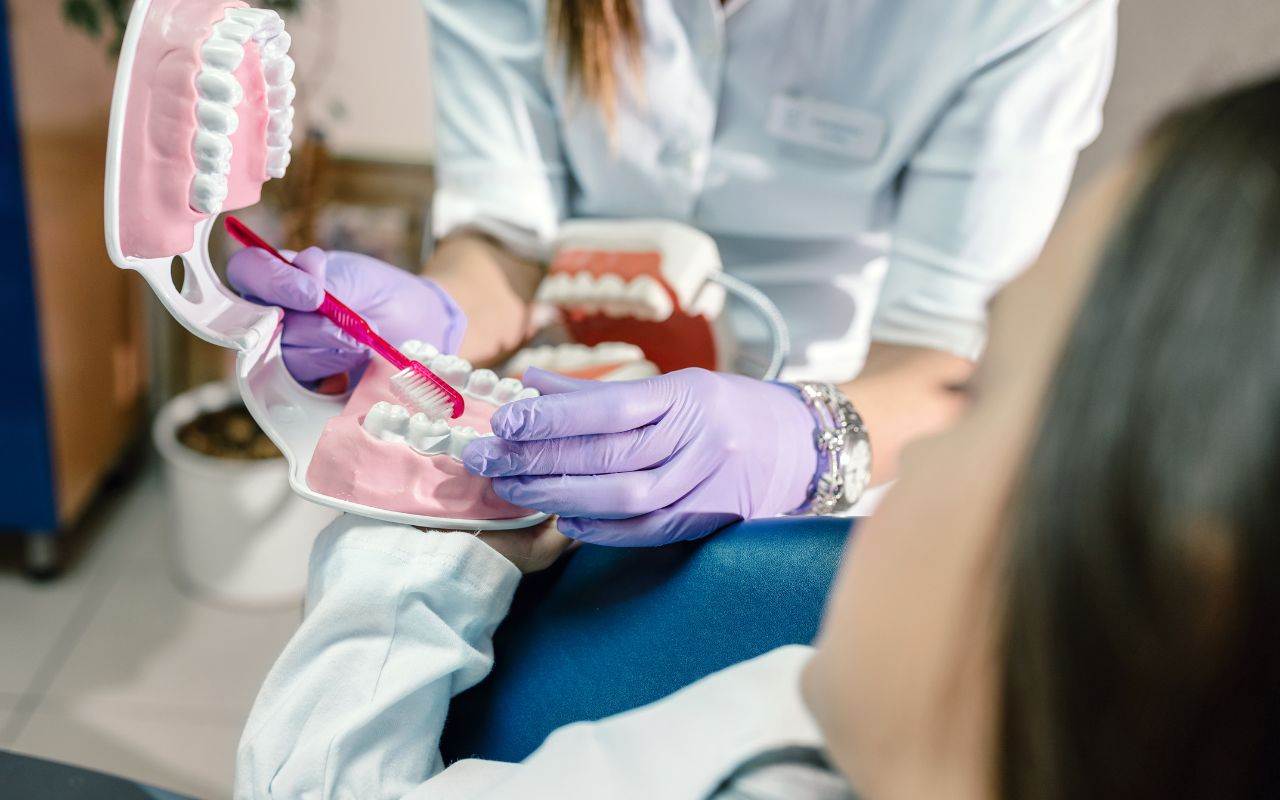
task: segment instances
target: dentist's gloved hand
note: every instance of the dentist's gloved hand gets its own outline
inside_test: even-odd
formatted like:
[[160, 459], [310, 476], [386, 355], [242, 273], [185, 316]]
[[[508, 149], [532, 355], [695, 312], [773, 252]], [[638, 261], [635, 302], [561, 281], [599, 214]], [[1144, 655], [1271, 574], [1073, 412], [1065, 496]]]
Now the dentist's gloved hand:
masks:
[[817, 467], [813, 417], [796, 389], [739, 376], [689, 369], [641, 381], [602, 383], [575, 380], [532, 368], [524, 376], [524, 384], [540, 389], [545, 396], [504, 405], [492, 417], [494, 436], [475, 440], [463, 454], [463, 462], [472, 473], [493, 478], [495, 493], [514, 504], [561, 516], [559, 528], [566, 536], [591, 543], [621, 546], [649, 546], [699, 538], [739, 520], [790, 513], [804, 504]]
[[250, 247], [234, 254], [228, 262], [228, 280], [237, 291], [252, 301], [285, 308], [282, 348], [285, 365], [298, 381], [308, 382], [351, 371], [367, 362], [371, 352], [314, 311], [321, 305], [325, 289], [365, 318], [381, 336], [397, 347], [411, 338], [430, 343], [447, 353], [456, 352], [466, 328], [466, 317], [449, 295], [434, 282], [364, 255], [311, 248], [296, 255], [285, 253], [299, 268], [289, 267], [262, 250]]

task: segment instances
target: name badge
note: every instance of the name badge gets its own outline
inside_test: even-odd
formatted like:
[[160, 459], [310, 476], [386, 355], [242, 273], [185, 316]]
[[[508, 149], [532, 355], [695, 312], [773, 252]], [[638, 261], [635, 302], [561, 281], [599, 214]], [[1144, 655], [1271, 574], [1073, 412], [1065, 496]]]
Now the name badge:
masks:
[[780, 94], [772, 99], [767, 124], [767, 132], [776, 139], [847, 159], [870, 161], [879, 155], [887, 136], [888, 124], [884, 117], [872, 113], [817, 99]]

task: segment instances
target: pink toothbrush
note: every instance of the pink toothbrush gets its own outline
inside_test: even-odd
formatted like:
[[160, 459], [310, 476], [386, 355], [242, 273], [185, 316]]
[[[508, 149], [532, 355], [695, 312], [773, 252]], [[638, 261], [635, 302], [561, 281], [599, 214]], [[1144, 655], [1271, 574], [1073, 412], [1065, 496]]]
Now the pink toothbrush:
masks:
[[[368, 346], [400, 371], [392, 379], [392, 390], [405, 405], [414, 407], [435, 420], [447, 415], [452, 418], [458, 418], [464, 411], [464, 399], [459, 392], [421, 363], [410, 359], [376, 333], [364, 319], [326, 291], [323, 303], [317, 311], [359, 342]], [[289, 266], [296, 266], [235, 216], [226, 216], [225, 225], [227, 232], [242, 245], [262, 249]]]

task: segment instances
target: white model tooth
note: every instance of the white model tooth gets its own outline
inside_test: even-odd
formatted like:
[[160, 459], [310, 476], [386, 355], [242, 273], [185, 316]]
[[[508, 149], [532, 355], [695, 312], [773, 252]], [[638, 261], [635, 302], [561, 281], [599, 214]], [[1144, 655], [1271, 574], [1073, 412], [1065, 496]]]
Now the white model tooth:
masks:
[[197, 104], [196, 113], [199, 124], [203, 129], [216, 133], [228, 135], [234, 134], [238, 128], [239, 118], [235, 110], [225, 105], [201, 99]]
[[554, 299], [554, 303], [558, 305], [564, 305], [572, 301], [574, 295], [573, 276], [567, 273], [557, 276], [553, 284], [552, 291]]
[[553, 305], [560, 305], [565, 298], [568, 287], [568, 276], [558, 273], [548, 275], [539, 286], [535, 299], [541, 302]]
[[201, 98], [233, 107], [239, 106], [244, 98], [243, 89], [239, 81], [230, 73], [219, 70], [204, 69], [200, 73], [196, 79], [198, 93]]
[[287, 136], [292, 134], [294, 130], [294, 120], [295, 112], [292, 106], [284, 109], [274, 109], [270, 111], [268, 123], [268, 133], [282, 133]]
[[202, 63], [230, 73], [236, 72], [245, 57], [244, 47], [237, 43], [214, 35], [206, 41], [201, 50]]
[[529, 366], [545, 369], [553, 369], [555, 364], [558, 347], [553, 345], [545, 345], [530, 351], [530, 361]]
[[260, 46], [261, 48], [261, 57], [264, 62], [273, 61], [287, 55], [291, 47], [292, 41], [290, 35], [287, 31], [281, 31], [279, 34], [262, 42]]
[[551, 369], [555, 358], [556, 346], [544, 345], [543, 346], [527, 348], [518, 352], [508, 363], [505, 372], [517, 378], [532, 366], [545, 369]]
[[292, 135], [294, 130], [292, 121], [287, 121], [278, 125], [269, 122], [267, 133], [268, 135], [268, 141], [275, 141], [280, 142], [280, 147], [286, 150], [292, 150]]
[[455, 355], [439, 355], [431, 359], [428, 365], [431, 370], [455, 388], [461, 388], [465, 386], [472, 371], [472, 366], [467, 360]]
[[629, 309], [630, 315], [637, 319], [645, 320], [649, 317], [645, 301], [646, 291], [645, 283], [639, 278], [635, 278], [627, 284], [624, 302]]
[[601, 361], [618, 362], [638, 361], [644, 359], [644, 352], [637, 346], [632, 344], [620, 342], [607, 342], [599, 344], [594, 350]]
[[593, 314], [599, 312], [600, 296], [596, 279], [589, 272], [583, 271], [576, 274], [572, 280], [572, 288], [569, 305], [577, 308], [587, 314]]
[[283, 178], [291, 161], [291, 154], [287, 151], [275, 151], [269, 153], [267, 165], [267, 172], [270, 177], [275, 178]]
[[232, 20], [258, 30], [272, 17], [279, 19], [278, 14], [272, 11], [254, 8], [235, 8], [226, 10], [224, 19]]
[[495, 388], [492, 396], [497, 403], [501, 405], [514, 400], [517, 396], [524, 388], [523, 384], [518, 380], [510, 378], [506, 378], [499, 381]]
[[[406, 340], [399, 346], [402, 353], [412, 360], [418, 361], [426, 343], [415, 339]], [[430, 354], [435, 356], [435, 353]]]
[[520, 400], [536, 398], [540, 396], [540, 391], [534, 388], [531, 387], [522, 389], [516, 396], [515, 399]]
[[296, 72], [296, 65], [293, 59], [287, 55], [275, 60], [264, 64], [264, 76], [268, 85], [274, 87], [282, 86], [291, 82]]
[[627, 297], [639, 306], [636, 314], [637, 318], [655, 321], [664, 321], [670, 318], [674, 311], [674, 307], [670, 297], [665, 289], [653, 277], [646, 275], [641, 275], [630, 282], [627, 288]]
[[467, 382], [466, 389], [472, 395], [485, 398], [489, 397], [495, 389], [499, 380], [499, 376], [491, 370], [485, 369], [478, 369], [473, 372]]
[[395, 440], [399, 438], [403, 438], [407, 430], [410, 415], [405, 407], [383, 401], [374, 404], [366, 414], [363, 425], [366, 431], [375, 437], [385, 440]]
[[643, 360], [629, 361], [609, 371], [604, 380], [613, 381], [636, 380], [657, 376], [659, 372], [656, 366], [650, 362]]
[[424, 365], [429, 367], [432, 360], [440, 355], [439, 350], [429, 343], [418, 341], [406, 342], [403, 351], [412, 359]]
[[267, 97], [270, 108], [283, 108], [292, 105], [296, 97], [297, 90], [295, 85], [290, 81], [281, 86], [268, 87]]
[[212, 174], [225, 174], [229, 172], [233, 149], [232, 144], [228, 136], [207, 131], [198, 130], [193, 142], [193, 156], [198, 172]]
[[386, 438], [398, 439], [406, 436], [410, 414], [406, 407], [393, 404], [387, 411], [385, 420], [386, 424], [386, 429], [383, 435]]
[[267, 137], [267, 143], [269, 147], [285, 149], [291, 149], [292, 141], [288, 135], [282, 134], [273, 134], [269, 133]]
[[564, 344], [557, 349], [553, 368], [562, 371], [580, 369], [591, 365], [594, 361], [592, 348], [579, 344]]
[[537, 348], [525, 348], [514, 355], [506, 364], [503, 370], [506, 374], [513, 375], [522, 375], [528, 368], [534, 364], [535, 355]]
[[597, 290], [601, 300], [601, 311], [610, 318], [618, 318], [630, 315], [632, 308], [626, 297], [626, 284], [619, 275], [607, 274], [600, 277], [597, 283]]
[[538, 301], [546, 303], [550, 306], [558, 306], [567, 301], [570, 295], [573, 279], [566, 273], [554, 273], [547, 276], [538, 288]]
[[228, 39], [242, 45], [248, 42], [253, 36], [257, 26], [243, 23], [233, 19], [225, 19], [216, 25], [214, 35]]
[[424, 454], [442, 454], [447, 451], [450, 429], [447, 423], [443, 420], [433, 420], [423, 413], [418, 413], [411, 417], [408, 424], [407, 442], [415, 450]]
[[283, 20], [277, 12], [269, 10], [263, 10], [264, 18], [259, 25], [254, 37], [260, 43], [272, 40], [278, 37], [286, 31], [285, 24]]
[[473, 441], [480, 437], [477, 431], [470, 427], [456, 427], [451, 429], [451, 434], [449, 439], [448, 448], [449, 455], [456, 459], [461, 459], [464, 449]]
[[189, 201], [191, 208], [202, 214], [214, 214], [220, 212], [223, 204], [228, 196], [228, 185], [227, 178], [221, 174], [210, 174], [200, 173], [193, 179], [190, 191]]

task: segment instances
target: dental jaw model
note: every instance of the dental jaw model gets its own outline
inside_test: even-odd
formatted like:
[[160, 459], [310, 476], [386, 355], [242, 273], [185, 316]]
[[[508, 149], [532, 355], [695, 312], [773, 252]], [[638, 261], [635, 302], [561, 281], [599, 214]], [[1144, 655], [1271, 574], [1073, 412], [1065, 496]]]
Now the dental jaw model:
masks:
[[552, 265], [536, 296], [539, 301], [557, 308], [574, 343], [522, 351], [507, 366], [511, 373], [533, 364], [582, 378], [627, 379], [694, 366], [715, 370], [720, 364], [723, 347], [717, 340], [714, 324], [725, 304], [725, 289], [712, 279], [722, 271], [717, 247], [711, 237], [690, 227], [667, 221], [591, 221], [570, 221], [563, 226]]
[[[294, 63], [288, 55], [290, 38], [276, 12], [249, 8], [240, 2], [199, 2], [195, 0], [152, 0], [144, 16], [152, 26], [134, 42], [122, 129], [113, 146], [119, 146], [118, 185], [117, 225], [109, 226], [108, 237], [118, 230], [118, 249], [125, 257], [149, 259], [191, 252], [196, 245], [201, 225], [221, 212], [257, 204], [265, 181], [284, 176], [289, 163], [293, 127]], [[131, 33], [143, 31], [131, 22]]]
[[[344, 511], [390, 521], [432, 527], [491, 529], [525, 527], [546, 517], [508, 507], [495, 510], [484, 485], [460, 489], [456, 481], [438, 480], [435, 514], [415, 514], [363, 503], [352, 495], [334, 498], [308, 485], [307, 478], [325, 427], [343, 413], [348, 398], [318, 395], [297, 384], [284, 368], [280, 347], [282, 311], [243, 300], [223, 284], [211, 262], [207, 242], [219, 214], [257, 204], [266, 180], [283, 177], [289, 164], [295, 93], [289, 35], [277, 13], [253, 8], [240, 0], [136, 0], [122, 48], [112, 114], [107, 162], [106, 235], [109, 254], [119, 268], [139, 271], [174, 317], [200, 338], [238, 352], [236, 376], [247, 408], [288, 459], [292, 488], [306, 498]], [[172, 269], [174, 257], [181, 260], [184, 274], [175, 286]], [[387, 444], [370, 437], [368, 445]], [[464, 498], [451, 506], [448, 497]]]
[[530, 513], [504, 502], [494, 494], [489, 480], [471, 475], [459, 462], [466, 446], [479, 437], [491, 436], [490, 419], [497, 406], [538, 395], [537, 391], [486, 369], [474, 370], [469, 362], [457, 356], [439, 354], [433, 346], [411, 341], [400, 347], [409, 357], [419, 360], [466, 396], [465, 410], [459, 419], [431, 418], [398, 404], [388, 384], [394, 369], [383, 361], [371, 362], [342, 414], [328, 421], [306, 475], [309, 486], [327, 496], [416, 516], [451, 516], [492, 522], [524, 518]]

